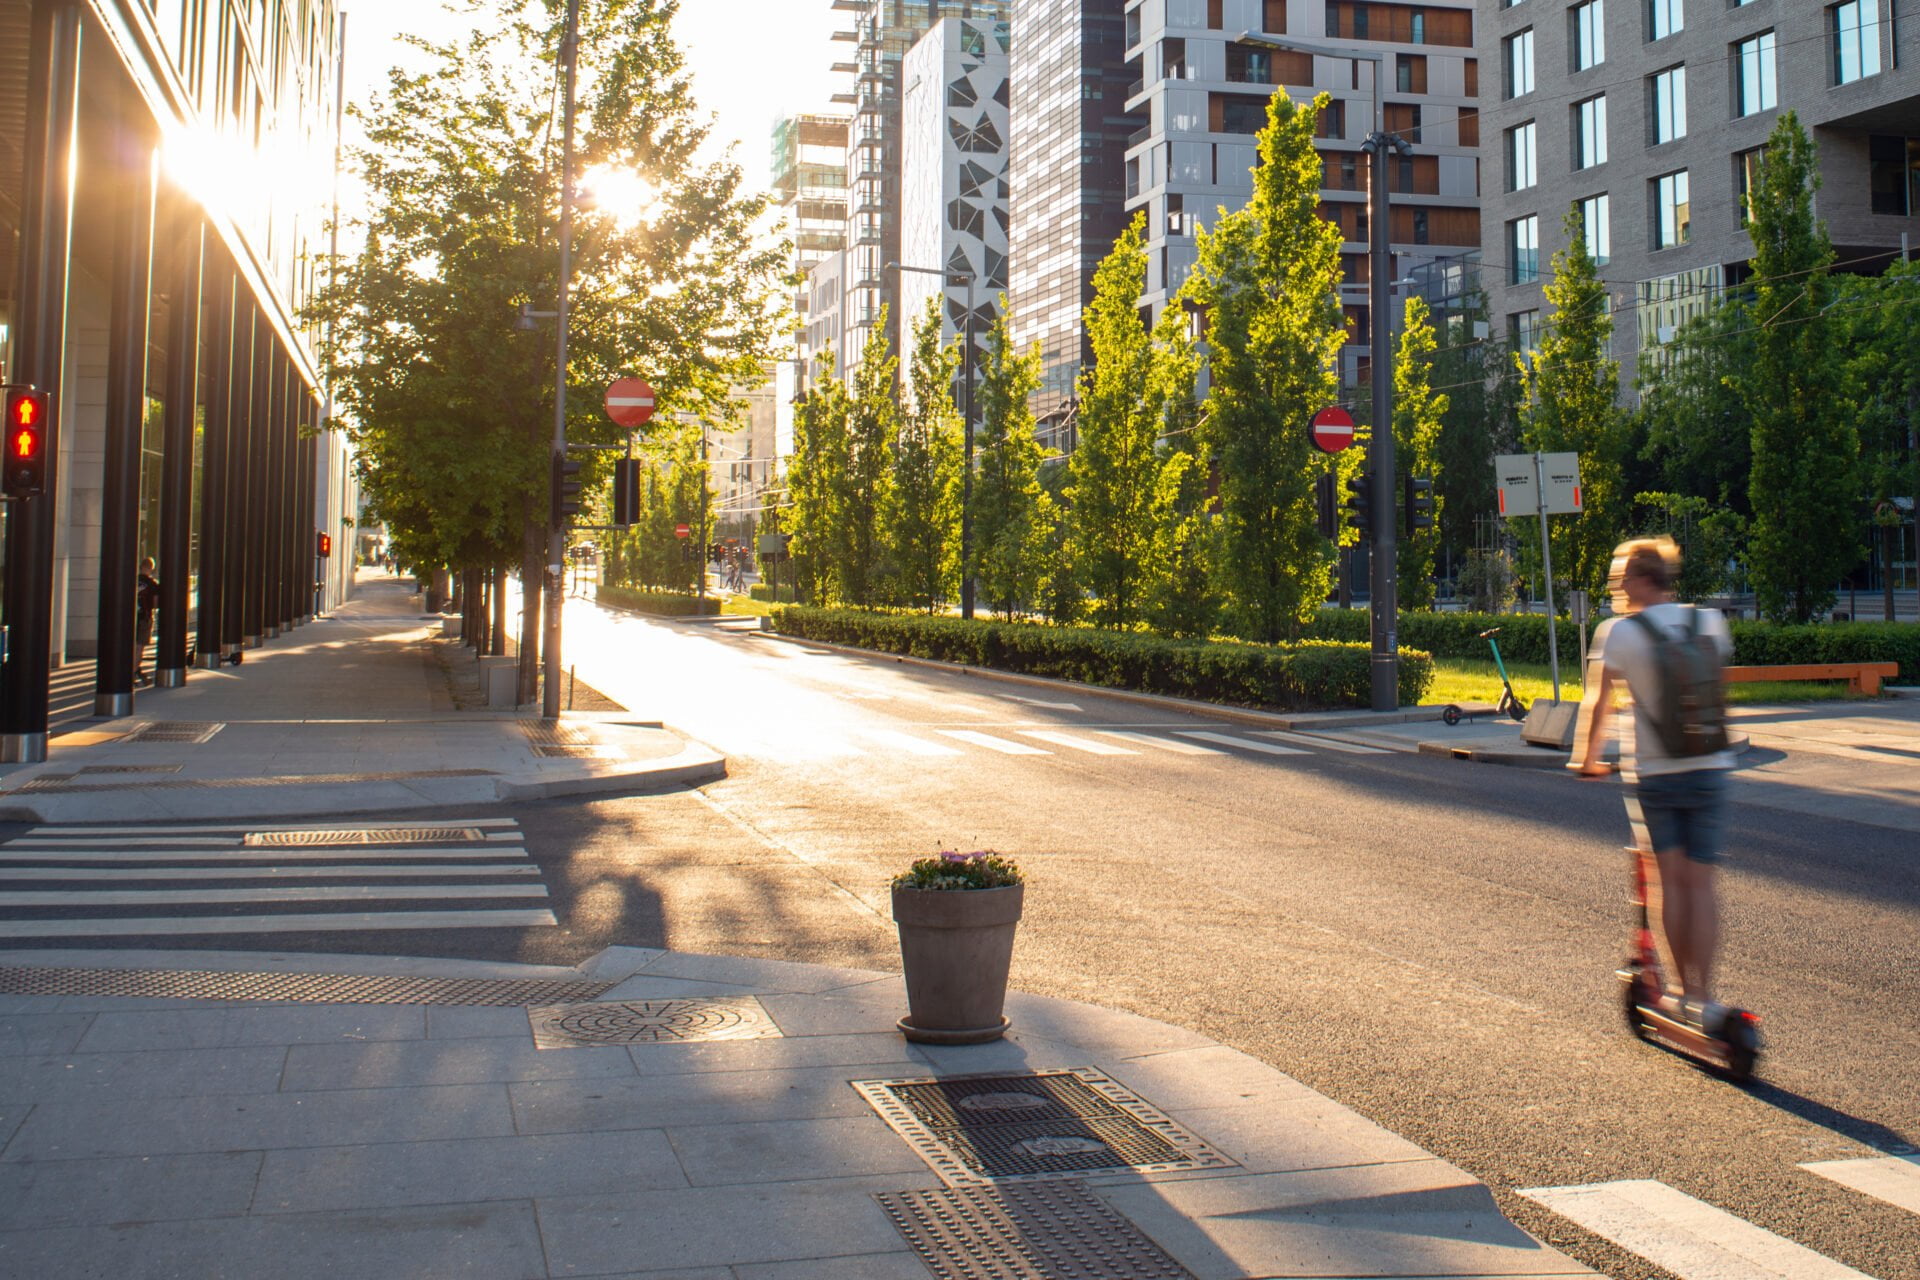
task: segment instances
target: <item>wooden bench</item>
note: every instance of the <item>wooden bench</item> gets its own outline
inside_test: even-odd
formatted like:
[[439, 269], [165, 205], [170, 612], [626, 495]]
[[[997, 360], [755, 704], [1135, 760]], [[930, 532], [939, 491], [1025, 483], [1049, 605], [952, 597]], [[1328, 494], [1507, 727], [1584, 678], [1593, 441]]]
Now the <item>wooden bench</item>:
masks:
[[1896, 662], [1854, 662], [1844, 663], [1729, 666], [1724, 669], [1728, 683], [1846, 679], [1851, 693], [1878, 696], [1882, 680], [1896, 677], [1900, 668]]

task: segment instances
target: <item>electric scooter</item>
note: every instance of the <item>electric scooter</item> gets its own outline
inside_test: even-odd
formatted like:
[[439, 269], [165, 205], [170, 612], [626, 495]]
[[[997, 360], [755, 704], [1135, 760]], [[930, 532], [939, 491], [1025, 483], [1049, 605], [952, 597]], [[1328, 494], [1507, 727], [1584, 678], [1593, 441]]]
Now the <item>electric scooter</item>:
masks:
[[1653, 864], [1652, 853], [1630, 847], [1635, 924], [1630, 940], [1630, 954], [1625, 966], [1616, 973], [1624, 987], [1624, 1012], [1632, 1034], [1701, 1063], [1733, 1084], [1749, 1083], [1761, 1048], [1758, 1016], [1744, 1009], [1714, 1006], [1708, 1010], [1705, 1024], [1689, 1020], [1667, 993], [1650, 923], [1647, 888]]
[[1529, 706], [1514, 693], [1495, 637], [1502, 628], [1496, 627], [1480, 633], [1480, 638], [1488, 640], [1491, 647], [1494, 660], [1503, 682], [1503, 694], [1496, 707], [1496, 712], [1510, 715], [1515, 721], [1525, 721]]

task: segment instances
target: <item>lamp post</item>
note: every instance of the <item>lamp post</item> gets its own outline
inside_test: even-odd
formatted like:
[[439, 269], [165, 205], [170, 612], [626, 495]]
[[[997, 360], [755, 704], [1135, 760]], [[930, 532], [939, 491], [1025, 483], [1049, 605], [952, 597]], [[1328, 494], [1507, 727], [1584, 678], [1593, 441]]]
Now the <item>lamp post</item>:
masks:
[[561, 53], [564, 66], [563, 143], [559, 237], [560, 258], [555, 321], [557, 330], [554, 416], [551, 445], [553, 485], [548, 543], [542, 717], [554, 721], [561, 715], [560, 691], [563, 676], [561, 610], [564, 581], [565, 531], [560, 513], [558, 488], [563, 482], [562, 466], [566, 457], [566, 413], [569, 291], [572, 261], [573, 164], [578, 33], [580, 0], [568, 0]]
[[1388, 181], [1388, 153], [1411, 154], [1410, 144], [1385, 130], [1380, 80], [1386, 55], [1372, 50], [1343, 46], [1324, 46], [1243, 31], [1239, 43], [1372, 64], [1371, 89], [1373, 128], [1361, 145], [1371, 158], [1369, 185], [1370, 331], [1373, 423], [1366, 461], [1371, 474], [1370, 625], [1371, 640], [1370, 673], [1371, 706], [1375, 710], [1391, 710], [1398, 706], [1395, 454], [1392, 426], [1392, 283]]
[[961, 614], [966, 620], [974, 617], [975, 598], [972, 559], [972, 512], [971, 505], [973, 461], [975, 364], [976, 360], [974, 328], [975, 306], [975, 276], [969, 272], [906, 265], [898, 262], [888, 262], [885, 267], [892, 270], [941, 276], [944, 280], [958, 279], [965, 282], [967, 297], [963, 343], [964, 390], [962, 407], [964, 450], [963, 473]]

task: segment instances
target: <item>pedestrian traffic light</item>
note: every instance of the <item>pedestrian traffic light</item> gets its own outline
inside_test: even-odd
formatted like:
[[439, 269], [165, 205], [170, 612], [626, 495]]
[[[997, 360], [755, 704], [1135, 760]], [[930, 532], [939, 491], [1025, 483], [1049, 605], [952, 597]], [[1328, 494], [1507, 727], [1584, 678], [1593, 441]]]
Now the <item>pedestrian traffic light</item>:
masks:
[[1371, 518], [1371, 476], [1363, 471], [1349, 478], [1345, 483], [1347, 496], [1344, 504], [1351, 517], [1351, 523], [1362, 539], [1370, 539], [1372, 533]]
[[44, 492], [46, 480], [46, 425], [49, 409], [49, 394], [25, 385], [12, 385], [5, 388], [5, 455], [3, 467], [5, 496], [18, 498], [38, 495]]
[[1405, 529], [1410, 534], [1433, 527], [1433, 480], [1408, 474], [1403, 479], [1403, 500]]
[[320, 531], [317, 536], [317, 555], [322, 558], [330, 557], [332, 540], [330, 534]]
[[628, 527], [637, 523], [639, 511], [639, 460], [631, 458], [622, 458], [615, 461], [613, 480], [612, 511], [612, 523], [617, 526]]
[[551, 492], [551, 525], [558, 528], [580, 511], [581, 482], [579, 478], [582, 463], [557, 454], [552, 459]]
[[1331, 471], [1318, 476], [1315, 483], [1316, 513], [1316, 528], [1321, 536], [1330, 540], [1336, 539], [1339, 531], [1338, 494], [1336, 477]]

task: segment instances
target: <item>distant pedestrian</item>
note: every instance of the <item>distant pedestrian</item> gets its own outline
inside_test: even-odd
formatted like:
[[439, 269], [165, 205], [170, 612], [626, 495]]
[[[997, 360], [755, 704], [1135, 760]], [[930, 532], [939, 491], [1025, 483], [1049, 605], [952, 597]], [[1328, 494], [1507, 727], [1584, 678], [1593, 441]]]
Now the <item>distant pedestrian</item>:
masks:
[[144, 684], [148, 681], [144, 671], [145, 654], [153, 639], [156, 611], [161, 598], [160, 585], [154, 575], [156, 568], [154, 558], [149, 557], [142, 559], [136, 587], [136, 683]]

